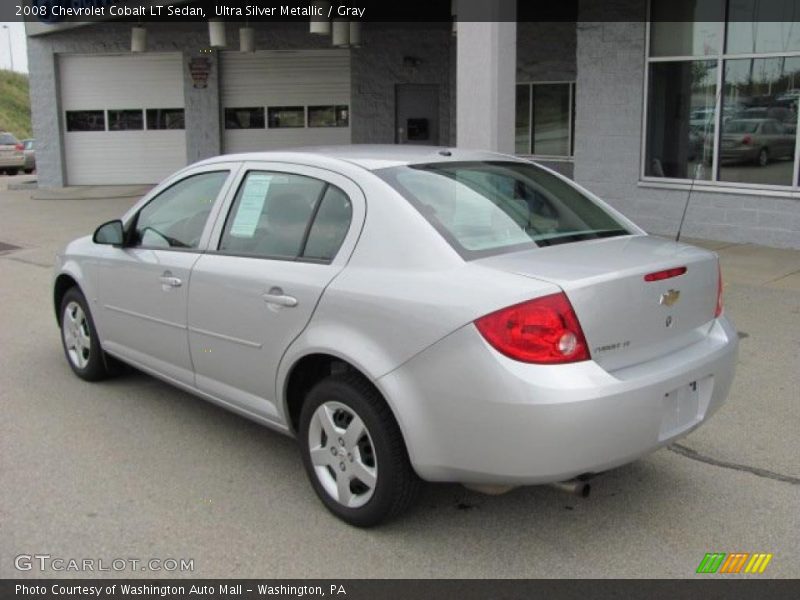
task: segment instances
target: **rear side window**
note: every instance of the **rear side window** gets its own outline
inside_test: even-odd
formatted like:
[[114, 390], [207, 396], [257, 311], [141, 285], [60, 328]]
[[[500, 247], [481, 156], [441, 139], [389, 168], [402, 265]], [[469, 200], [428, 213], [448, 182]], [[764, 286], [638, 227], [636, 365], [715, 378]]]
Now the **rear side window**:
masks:
[[19, 142], [13, 135], [6, 133], [0, 133], [0, 145], [15, 145]]
[[375, 172], [399, 192], [428, 220], [462, 257], [470, 259], [542, 246], [630, 234], [624, 225], [573, 186], [537, 166], [527, 163], [492, 161], [488, 162], [460, 162], [402, 166], [380, 170]]
[[246, 176], [239, 189], [226, 221], [219, 247], [220, 252], [263, 258], [282, 259], [305, 258], [311, 260], [327, 262], [334, 257], [348, 230], [351, 217], [350, 199], [340, 189], [323, 181], [305, 176], [275, 172], [251, 171]]

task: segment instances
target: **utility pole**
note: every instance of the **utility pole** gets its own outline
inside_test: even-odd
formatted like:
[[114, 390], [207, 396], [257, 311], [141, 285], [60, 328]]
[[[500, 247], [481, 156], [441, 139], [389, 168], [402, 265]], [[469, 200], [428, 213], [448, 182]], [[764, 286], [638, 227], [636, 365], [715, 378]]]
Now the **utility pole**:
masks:
[[11, 71], [13, 72], [14, 70], [13, 52], [11, 38], [11, 30], [6, 24], [1, 27], [6, 31], [8, 38], [8, 45]]

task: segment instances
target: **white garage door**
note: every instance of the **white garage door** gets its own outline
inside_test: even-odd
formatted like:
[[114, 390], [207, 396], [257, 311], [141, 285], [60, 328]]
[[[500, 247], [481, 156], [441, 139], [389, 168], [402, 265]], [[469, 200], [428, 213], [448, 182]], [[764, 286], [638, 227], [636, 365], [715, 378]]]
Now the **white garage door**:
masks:
[[224, 127], [224, 151], [228, 153], [266, 150], [311, 145], [350, 143], [350, 54], [348, 50], [336, 49], [293, 51], [268, 51], [245, 54], [234, 52], [223, 53], [221, 70], [222, 86], [221, 99]]
[[67, 181], [71, 185], [156, 183], [186, 163], [182, 55], [178, 53], [148, 53], [144, 55], [63, 55], [59, 57], [61, 96]]

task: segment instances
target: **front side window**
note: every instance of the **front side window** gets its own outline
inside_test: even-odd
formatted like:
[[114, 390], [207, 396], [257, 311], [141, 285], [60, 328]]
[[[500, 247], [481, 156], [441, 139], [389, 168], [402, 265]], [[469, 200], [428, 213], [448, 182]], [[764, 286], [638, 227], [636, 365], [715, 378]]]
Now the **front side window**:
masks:
[[573, 156], [572, 143], [574, 128], [573, 110], [574, 90], [574, 83], [534, 83], [532, 84], [517, 84], [516, 89], [515, 128], [515, 150], [517, 154], [564, 158]]
[[192, 249], [198, 247], [203, 230], [214, 203], [229, 175], [229, 171], [217, 171], [190, 176], [174, 184], [159, 194], [140, 210], [137, 217], [130, 245], [135, 247]]
[[488, 255], [530, 248], [629, 234], [625, 226], [567, 182], [532, 164], [499, 161], [491, 162], [440, 163], [387, 168], [376, 172], [410, 202], [464, 258], [470, 259]]
[[320, 261], [332, 260], [349, 228], [351, 213], [350, 200], [342, 190], [321, 180], [301, 175], [262, 171], [252, 171], [247, 174], [238, 191], [227, 218], [219, 246], [220, 252], [262, 258], [285, 259], [301, 258]]

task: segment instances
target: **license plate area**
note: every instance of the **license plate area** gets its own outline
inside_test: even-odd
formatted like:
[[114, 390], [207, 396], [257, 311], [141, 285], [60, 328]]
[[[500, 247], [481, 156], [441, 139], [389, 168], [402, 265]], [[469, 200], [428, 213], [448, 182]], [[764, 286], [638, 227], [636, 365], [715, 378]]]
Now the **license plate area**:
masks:
[[711, 393], [711, 388], [713, 384], [712, 377], [706, 378], [694, 381], [665, 393], [662, 399], [662, 417], [659, 435], [659, 440], [669, 439], [692, 427], [701, 421], [705, 413]]

